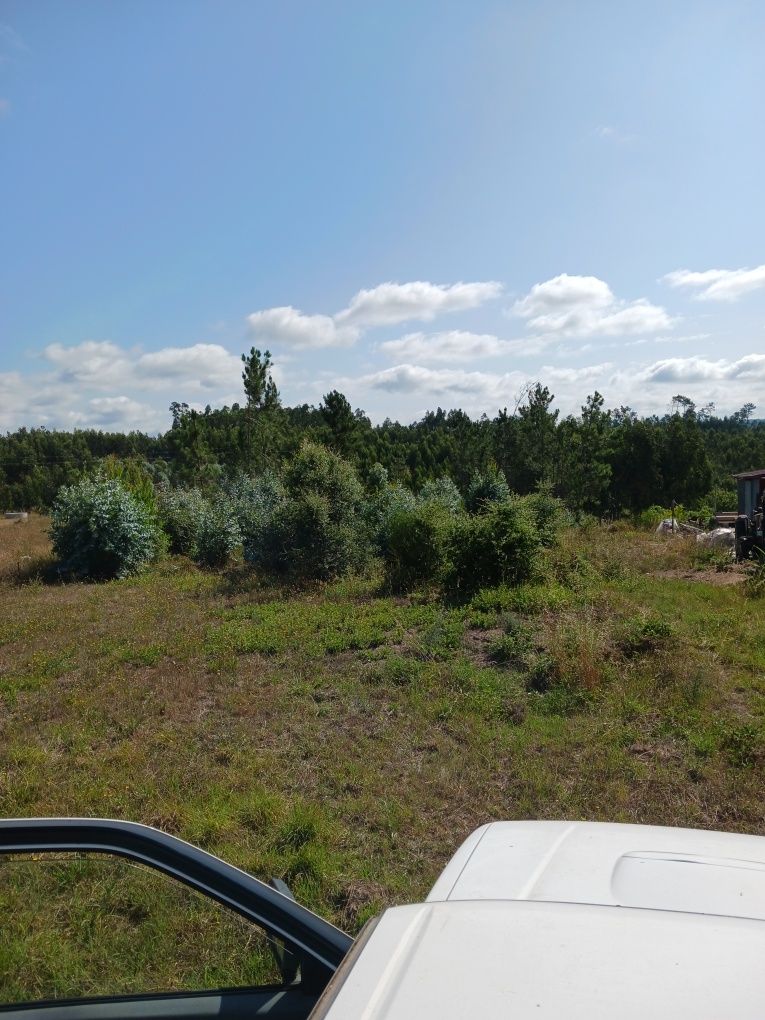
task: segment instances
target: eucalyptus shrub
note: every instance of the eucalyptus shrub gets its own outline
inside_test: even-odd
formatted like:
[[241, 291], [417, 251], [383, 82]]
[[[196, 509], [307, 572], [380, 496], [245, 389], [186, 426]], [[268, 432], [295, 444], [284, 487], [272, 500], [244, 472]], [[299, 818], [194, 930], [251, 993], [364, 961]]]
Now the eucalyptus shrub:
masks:
[[224, 496], [219, 496], [206, 504], [200, 518], [197, 534], [194, 558], [200, 565], [208, 567], [221, 567], [226, 565], [242, 542], [242, 535], [237, 521], [234, 516], [231, 503]]
[[273, 558], [267, 546], [273, 537], [273, 526], [275, 517], [283, 505], [286, 498], [286, 492], [280, 477], [272, 469], [267, 469], [255, 478], [243, 474], [238, 476], [228, 488], [228, 495], [232, 510], [241, 533], [245, 559], [249, 562], [267, 563]]
[[163, 486], [158, 489], [157, 499], [159, 519], [168, 537], [171, 552], [191, 556], [195, 554], [201, 522], [208, 507], [208, 502], [198, 489], [172, 488]]
[[154, 558], [162, 548], [162, 538], [154, 516], [146, 505], [126, 490], [117, 479], [100, 478], [87, 479], [60, 489], [52, 509], [50, 533], [54, 552], [64, 570], [81, 577], [104, 579], [128, 576]]
[[456, 514], [463, 508], [463, 502], [459, 489], [452, 479], [447, 476], [442, 476], [436, 479], [426, 482], [420, 491], [419, 498], [420, 503], [437, 505], [449, 513]]
[[398, 484], [392, 484], [371, 493], [365, 506], [363, 512], [369, 528], [372, 542], [376, 552], [384, 555], [388, 547], [392, 523], [398, 513], [414, 510], [418, 502], [410, 490]]
[[549, 548], [557, 544], [562, 529], [571, 519], [563, 501], [553, 495], [549, 487], [541, 486], [538, 491], [521, 497], [514, 497], [520, 504], [526, 508], [534, 524], [540, 543]]

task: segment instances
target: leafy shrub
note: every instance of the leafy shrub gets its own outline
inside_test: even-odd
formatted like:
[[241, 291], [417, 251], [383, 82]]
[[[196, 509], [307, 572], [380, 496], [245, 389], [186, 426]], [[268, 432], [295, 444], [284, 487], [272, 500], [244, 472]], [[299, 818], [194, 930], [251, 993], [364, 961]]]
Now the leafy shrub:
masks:
[[170, 552], [191, 556], [195, 554], [200, 525], [207, 508], [207, 501], [198, 489], [172, 488], [163, 486], [158, 489], [158, 513], [160, 522], [169, 540]]
[[714, 513], [729, 512], [736, 511], [738, 504], [738, 499], [735, 485], [719, 486], [713, 488], [704, 499], [703, 503], [711, 508]]
[[50, 533], [55, 554], [65, 569], [79, 576], [103, 579], [128, 576], [155, 557], [161, 549], [161, 536], [155, 519], [149, 510], [115, 479], [96, 478], [83, 480], [60, 490], [52, 509]]
[[522, 663], [526, 655], [530, 651], [532, 643], [530, 634], [527, 628], [515, 618], [511, 616], [506, 620], [505, 633], [492, 644], [489, 650], [489, 654], [493, 661], [502, 665], [507, 665], [513, 663]]
[[441, 612], [425, 630], [418, 643], [418, 650], [424, 659], [442, 660], [451, 658], [456, 650], [461, 646], [464, 634], [464, 621], [456, 615]]
[[195, 560], [203, 566], [212, 567], [221, 567], [227, 563], [241, 542], [241, 532], [234, 516], [230, 502], [221, 496], [205, 504], [199, 521], [194, 554]]
[[[671, 518], [672, 514], [672, 509], [654, 505], [637, 514], [635, 519], [638, 526], [651, 529], [655, 529], [662, 520]], [[674, 513], [676, 521], [683, 521], [687, 518], [685, 510], [681, 505], [676, 505]]]
[[473, 476], [469, 485], [465, 500], [466, 509], [472, 513], [479, 512], [487, 503], [504, 501], [510, 496], [510, 490], [504, 474], [493, 464], [484, 472], [476, 471]]
[[150, 465], [136, 457], [119, 458], [114, 455], [109, 455], [100, 462], [97, 477], [118, 481], [122, 486], [126, 490], [155, 517], [157, 513], [157, 501], [153, 477], [150, 469]]
[[451, 514], [456, 514], [462, 509], [463, 503], [461, 495], [457, 486], [448, 476], [443, 476], [437, 479], [426, 482], [421, 489], [419, 496], [419, 503], [428, 504], [439, 507]]
[[265, 566], [305, 578], [330, 579], [362, 567], [367, 562], [370, 552], [369, 527], [361, 511], [364, 500], [364, 490], [353, 467], [335, 453], [320, 445], [305, 441], [284, 472], [284, 497], [264, 525], [255, 554]]
[[254, 479], [244, 474], [237, 477], [228, 489], [228, 495], [234, 516], [241, 533], [245, 559], [249, 562], [260, 562], [268, 565], [275, 557], [274, 550], [270, 548], [269, 543], [274, 537], [274, 519], [286, 500], [286, 491], [280, 478], [273, 470], [267, 469]]
[[533, 573], [540, 544], [540, 538], [527, 504], [518, 497], [499, 503], [488, 504], [484, 513], [475, 516], [463, 515], [457, 519], [451, 533], [448, 553], [449, 565], [447, 583], [452, 590], [464, 595], [471, 595], [484, 587], [495, 587], [503, 584], [514, 585], [527, 580]]
[[398, 484], [386, 485], [382, 488], [373, 492], [364, 508], [363, 513], [368, 526], [372, 543], [377, 553], [385, 555], [389, 545], [389, 537], [392, 521], [399, 512], [413, 510], [416, 505], [416, 499], [410, 490]]
[[380, 462], [375, 462], [369, 470], [366, 480], [368, 491], [373, 494], [383, 491], [389, 485], [389, 474], [386, 468]]
[[737, 767], [746, 767], [756, 764], [763, 751], [762, 735], [755, 725], [742, 723], [723, 725], [721, 735], [721, 745], [722, 749], [732, 764]]
[[547, 487], [541, 486], [537, 492], [521, 497], [517, 497], [522, 505], [526, 508], [533, 522], [539, 541], [543, 546], [551, 547], [557, 544], [562, 529], [569, 522], [569, 516], [563, 502], [552, 494], [551, 490]]
[[543, 694], [548, 692], [560, 683], [560, 678], [555, 660], [547, 653], [543, 653], [537, 655], [531, 662], [526, 678], [526, 684], [527, 690]]
[[408, 509], [400, 510], [392, 514], [387, 527], [385, 547], [383, 551], [386, 563], [386, 576], [391, 587], [396, 590], [410, 590], [420, 584], [440, 581], [446, 569], [450, 535], [455, 518], [438, 503], [427, 503]]

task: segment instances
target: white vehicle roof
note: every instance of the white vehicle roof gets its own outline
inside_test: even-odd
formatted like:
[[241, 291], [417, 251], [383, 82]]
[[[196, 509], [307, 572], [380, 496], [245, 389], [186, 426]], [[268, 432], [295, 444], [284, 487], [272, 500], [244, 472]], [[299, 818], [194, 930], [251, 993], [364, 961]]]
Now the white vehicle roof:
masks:
[[401, 1020], [507, 1016], [515, 1018], [676, 1018], [745, 1020], [765, 1017], [765, 838], [682, 829], [586, 823], [522, 822], [486, 825], [470, 837], [447, 866], [424, 904], [388, 909], [348, 969], [341, 967], [326, 1016], [331, 1020]]

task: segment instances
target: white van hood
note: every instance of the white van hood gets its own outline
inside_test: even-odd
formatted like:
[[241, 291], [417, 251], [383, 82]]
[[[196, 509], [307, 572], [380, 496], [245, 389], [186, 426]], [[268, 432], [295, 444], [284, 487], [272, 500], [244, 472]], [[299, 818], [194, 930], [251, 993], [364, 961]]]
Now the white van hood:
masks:
[[357, 958], [340, 977], [326, 1014], [327, 1020], [457, 1020], [507, 1016], [517, 1020], [633, 1020], [675, 1020], [684, 1016], [696, 1020], [762, 1020], [765, 1006], [765, 838], [676, 828], [565, 822], [497, 822], [476, 831], [455, 854], [423, 904], [393, 908], [385, 912], [360, 946]]
[[429, 894], [427, 902], [469, 900], [526, 900], [642, 907], [765, 919], [765, 841], [764, 837], [675, 828], [579, 822], [494, 822], [475, 831], [454, 855]]
[[328, 1020], [471, 1020], [506, 1017], [516, 1020], [655, 1020], [725, 1020], [762, 1020], [765, 997], [765, 924], [757, 921], [658, 911], [556, 903], [483, 901], [429, 903], [389, 909], [381, 918], [344, 981], [326, 1015]]

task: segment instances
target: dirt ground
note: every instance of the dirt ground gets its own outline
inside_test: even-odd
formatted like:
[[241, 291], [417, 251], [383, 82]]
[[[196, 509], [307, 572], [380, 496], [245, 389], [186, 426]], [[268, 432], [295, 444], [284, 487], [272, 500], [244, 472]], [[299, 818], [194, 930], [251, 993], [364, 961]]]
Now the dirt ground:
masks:
[[724, 570], [718, 570], [713, 568], [701, 570], [696, 570], [684, 568], [676, 568], [656, 572], [651, 575], [658, 578], [699, 582], [721, 587], [739, 584], [745, 580], [751, 570], [747, 564], [732, 564]]

